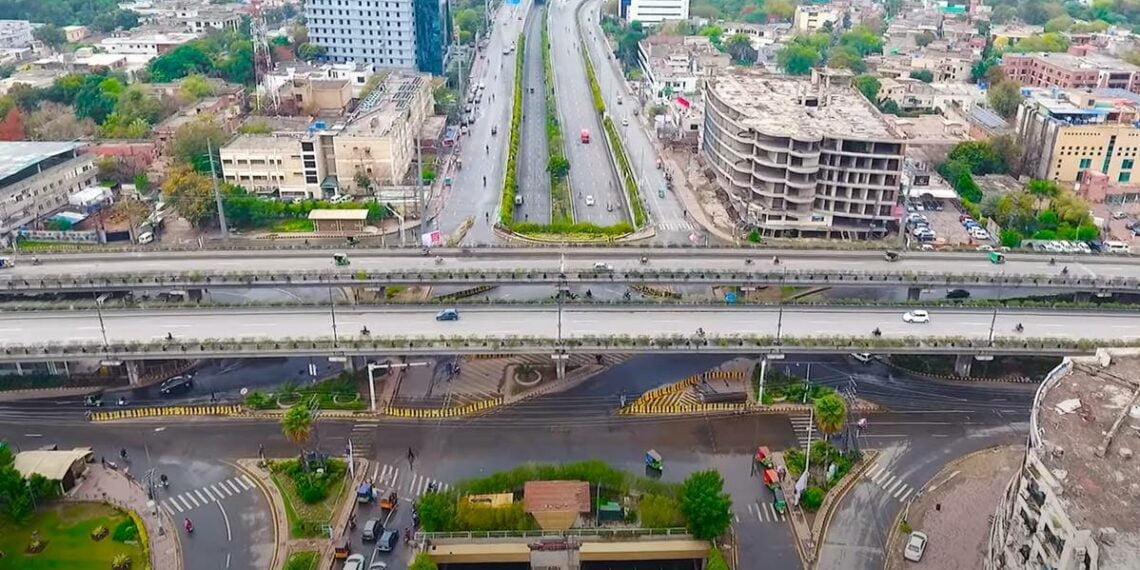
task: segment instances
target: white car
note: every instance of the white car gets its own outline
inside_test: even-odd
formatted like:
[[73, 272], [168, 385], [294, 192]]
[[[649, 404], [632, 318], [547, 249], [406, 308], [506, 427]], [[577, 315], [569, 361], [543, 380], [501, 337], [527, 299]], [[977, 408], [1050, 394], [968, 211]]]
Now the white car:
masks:
[[364, 554], [353, 554], [346, 559], [342, 570], [364, 570], [366, 564], [366, 560]]
[[593, 196], [591, 195], [587, 195], [585, 199], [585, 202], [587, 206], [593, 206], [595, 205], [595, 201]]
[[988, 241], [991, 237], [989, 233], [984, 230], [980, 230], [971, 233], [972, 237], [977, 240], [982, 241]]
[[873, 355], [869, 353], [852, 353], [851, 356], [856, 360], [862, 363], [868, 363], [873, 359]]
[[629, 124], [629, 122], [627, 118], [622, 118], [621, 123], [623, 127], [627, 127]]
[[903, 321], [909, 323], [928, 323], [930, 320], [928, 312], [924, 310], [912, 310], [904, 314], [902, 318]]
[[919, 562], [923, 556], [928, 540], [927, 534], [917, 531], [913, 531], [909, 537], [904, 552], [904, 558], [911, 561]]

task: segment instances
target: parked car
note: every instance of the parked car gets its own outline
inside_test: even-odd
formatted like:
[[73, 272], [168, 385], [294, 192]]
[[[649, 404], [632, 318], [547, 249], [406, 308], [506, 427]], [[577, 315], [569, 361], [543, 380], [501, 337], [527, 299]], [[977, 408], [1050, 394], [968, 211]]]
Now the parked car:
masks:
[[159, 391], [162, 395], [169, 395], [189, 391], [193, 386], [192, 376], [188, 375], [179, 375], [166, 380], [160, 384]]
[[924, 310], [912, 310], [904, 314], [902, 318], [904, 322], [911, 323], [929, 323], [930, 320], [928, 312]]
[[856, 360], [862, 363], [869, 363], [872, 359], [872, 354], [868, 353], [852, 353], [851, 356]]
[[353, 554], [346, 559], [342, 570], [364, 570], [366, 563], [365, 555], [359, 554]]
[[909, 537], [904, 552], [904, 558], [911, 561], [919, 562], [923, 556], [928, 540], [927, 534], [917, 531], [913, 531]]
[[389, 529], [385, 529], [378, 539], [376, 548], [377, 552], [392, 552], [394, 549], [399, 538], [399, 533], [395, 530]]

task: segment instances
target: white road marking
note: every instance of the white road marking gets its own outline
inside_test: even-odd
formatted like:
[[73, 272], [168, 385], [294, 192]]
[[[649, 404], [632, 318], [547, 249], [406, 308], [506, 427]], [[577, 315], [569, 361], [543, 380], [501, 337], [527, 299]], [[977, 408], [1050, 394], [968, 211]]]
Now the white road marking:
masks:
[[902, 494], [904, 490], [908, 490], [910, 486], [904, 485], [903, 485], [895, 492], [894, 497], [895, 499], [899, 499], [900, 495]]
[[202, 505], [192, 494], [188, 492], [183, 495], [181, 499], [185, 502], [188, 498], [193, 507], [187, 507], [190, 508], [196, 508]]
[[893, 474], [879, 483], [879, 486], [884, 489], [897, 478]]
[[238, 480], [246, 490], [253, 488], [254, 484], [247, 476], [243, 474]]
[[[215, 484], [211, 484], [210, 487], [214, 492], [218, 495], [219, 499], [224, 498], [223, 493], [218, 488]], [[224, 488], [224, 484], [222, 487]], [[230, 495], [225, 495], [228, 496]]]
[[902, 502], [906, 502], [913, 490], [913, 488], [907, 491], [899, 500]]
[[227, 540], [232, 542], [232, 535], [231, 528], [228, 516], [221, 503], [219, 501], [218, 505], [224, 520], [226, 529]]
[[866, 471], [864, 473], [864, 477], [870, 478], [882, 468], [880, 464], [875, 464]]
[[887, 493], [890, 494], [894, 492], [896, 488], [897, 488], [904, 483], [902, 481], [900, 477], [890, 488], [887, 489]]
[[220, 496], [216, 497], [214, 495], [208, 487], [202, 487], [201, 491], [202, 490], [210, 500], [212, 502], [220, 499], [221, 497]]
[[211, 502], [203, 497], [202, 493], [198, 490], [193, 490], [195, 491], [191, 491], [200, 499], [201, 499], [202, 504], [207, 504], [205, 503]]

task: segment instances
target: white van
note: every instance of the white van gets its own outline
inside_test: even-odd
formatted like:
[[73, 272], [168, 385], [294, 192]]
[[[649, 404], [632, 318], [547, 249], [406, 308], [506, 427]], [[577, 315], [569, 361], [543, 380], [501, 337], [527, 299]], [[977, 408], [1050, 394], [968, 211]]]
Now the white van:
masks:
[[144, 232], [138, 236], [137, 240], [139, 244], [148, 244], [154, 241], [154, 234], [151, 232]]
[[1106, 252], [1114, 254], [1130, 254], [1131, 252], [1130, 246], [1127, 243], [1119, 241], [1105, 241], [1103, 245]]

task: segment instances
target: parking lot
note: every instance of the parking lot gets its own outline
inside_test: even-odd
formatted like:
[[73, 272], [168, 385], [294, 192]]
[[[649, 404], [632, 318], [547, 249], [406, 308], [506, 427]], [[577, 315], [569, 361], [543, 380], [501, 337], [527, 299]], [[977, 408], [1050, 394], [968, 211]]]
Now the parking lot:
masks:
[[[971, 235], [961, 220], [962, 212], [958, 209], [957, 205], [935, 200], [928, 199], [921, 201], [911, 200], [908, 206], [908, 231], [912, 240], [919, 240], [937, 247], [943, 245], [956, 246], [960, 245], [975, 246], [989, 245], [993, 247], [997, 243], [993, 235], [988, 239], [979, 239]], [[914, 233], [915, 227], [923, 225], [922, 219], [933, 234], [933, 239], [922, 239]]]

